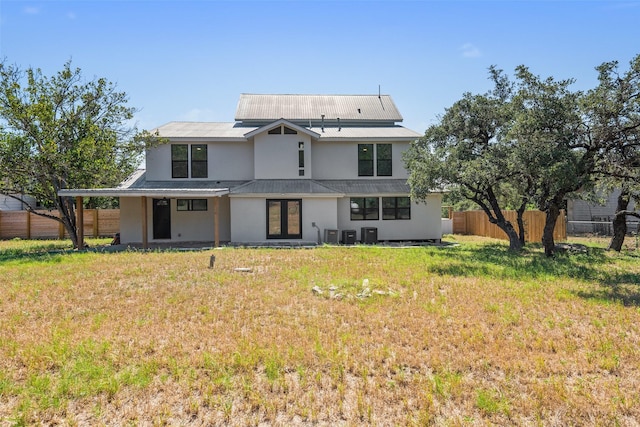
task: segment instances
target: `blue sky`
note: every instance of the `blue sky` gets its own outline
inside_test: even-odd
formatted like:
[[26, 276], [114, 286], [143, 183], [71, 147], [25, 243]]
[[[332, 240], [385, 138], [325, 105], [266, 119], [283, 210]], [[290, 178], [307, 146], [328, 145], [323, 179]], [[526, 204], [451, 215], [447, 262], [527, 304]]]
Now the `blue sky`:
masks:
[[372, 94], [391, 94], [404, 118], [404, 125], [421, 133], [465, 92], [483, 93], [491, 87], [486, 69], [494, 64], [510, 73], [522, 63], [537, 75], [577, 79], [574, 89], [587, 89], [596, 85], [595, 66], [605, 61], [618, 60], [624, 68], [634, 56], [640, 54], [640, 1], [378, 1], [173, 1], [169, 0], [95, 1], [0, 0], [0, 57], [21, 67], [36, 66], [49, 75], [58, 71], [68, 59], [88, 78], [105, 77], [129, 95], [129, 105], [139, 109], [136, 119], [139, 127], [149, 129], [174, 120], [233, 121], [239, 93]]

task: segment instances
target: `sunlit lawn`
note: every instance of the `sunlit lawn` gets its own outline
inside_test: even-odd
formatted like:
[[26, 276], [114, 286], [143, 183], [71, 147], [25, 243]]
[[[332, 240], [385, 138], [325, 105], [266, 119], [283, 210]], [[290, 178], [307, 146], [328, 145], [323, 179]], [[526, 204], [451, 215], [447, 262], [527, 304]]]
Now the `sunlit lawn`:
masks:
[[[402, 248], [360, 246], [307, 249], [224, 249], [201, 251], [82, 253], [71, 251], [67, 242], [0, 241], [0, 425], [60, 424], [67, 425], [481, 425], [636, 425], [640, 417], [640, 257], [634, 249], [614, 254], [603, 251], [603, 240], [580, 241], [590, 246], [587, 254], [563, 254], [547, 260], [537, 245], [530, 246], [522, 256], [508, 253], [504, 242], [457, 236], [446, 239], [456, 245]], [[216, 256], [214, 269], [209, 268], [211, 254]], [[89, 241], [93, 248], [109, 241]]]

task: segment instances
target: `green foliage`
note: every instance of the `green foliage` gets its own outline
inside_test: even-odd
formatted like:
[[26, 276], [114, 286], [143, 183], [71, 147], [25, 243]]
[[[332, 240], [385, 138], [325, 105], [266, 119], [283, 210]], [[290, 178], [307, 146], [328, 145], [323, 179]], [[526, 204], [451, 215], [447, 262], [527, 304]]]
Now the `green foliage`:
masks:
[[520, 250], [524, 241], [524, 230], [520, 227], [520, 234], [504, 216], [502, 212], [506, 205], [526, 206], [528, 201], [526, 192], [513, 191], [523, 182], [517, 179], [517, 168], [510, 141], [503, 138], [505, 128], [510, 122], [512, 113], [506, 97], [510, 92], [510, 85], [499, 70], [490, 69], [495, 86], [493, 91], [483, 95], [464, 94], [463, 98], [447, 109], [439, 123], [428, 128], [424, 137], [413, 143], [404, 156], [405, 163], [410, 173], [409, 182], [413, 197], [422, 200], [432, 191], [448, 190], [456, 200], [465, 199], [475, 204], [485, 211], [490, 221], [499, 227], [509, 236], [511, 249]]
[[[128, 124], [136, 109], [127, 106], [127, 95], [123, 92], [118, 92], [115, 85], [102, 78], [84, 81], [80, 69], [73, 69], [68, 61], [60, 72], [50, 77], [45, 76], [40, 69], [29, 68], [25, 70], [1, 62], [0, 70], [0, 193], [16, 193], [32, 195], [46, 206], [57, 208], [60, 218], [75, 244], [76, 231], [73, 204], [57, 196], [60, 189], [108, 187], [116, 185], [133, 172], [140, 162], [143, 149], [152, 138], [145, 132], [140, 133]], [[43, 214], [27, 204], [27, 209], [39, 214]]]
[[[521, 213], [532, 204], [548, 214], [542, 240], [547, 256], [554, 255], [553, 230], [560, 211], [570, 196], [590, 190], [597, 182], [601, 191], [620, 188], [631, 197], [639, 196], [640, 150], [640, 54], [631, 63], [630, 70], [620, 77], [617, 71], [617, 62], [605, 63], [598, 67], [600, 85], [586, 94], [570, 89], [574, 79], [559, 80], [536, 76], [525, 66], [516, 67], [514, 83], [493, 66], [489, 72], [496, 87], [485, 95], [466, 94], [445, 112], [439, 123], [428, 128], [424, 137], [412, 144], [405, 157], [413, 196], [422, 200], [429, 192], [445, 189], [450, 191], [451, 204], [465, 206], [459, 201], [466, 199], [483, 209], [491, 222], [503, 229], [510, 238], [512, 250], [516, 237], [512, 225], [503, 219], [501, 211], [509, 206]], [[517, 220], [521, 231], [521, 214]]]
[[627, 210], [630, 201], [635, 199], [637, 207], [640, 201], [640, 54], [630, 62], [629, 68], [625, 73], [619, 74], [617, 61], [607, 62], [597, 67], [599, 83], [597, 87], [589, 91], [582, 100], [582, 109], [589, 122], [592, 138], [607, 149], [596, 160], [596, 168], [597, 182], [593, 192], [585, 194], [585, 198], [593, 199], [620, 189], [613, 226], [614, 234], [609, 248], [620, 251], [626, 234], [626, 219], [628, 215], [639, 216], [639, 213]]

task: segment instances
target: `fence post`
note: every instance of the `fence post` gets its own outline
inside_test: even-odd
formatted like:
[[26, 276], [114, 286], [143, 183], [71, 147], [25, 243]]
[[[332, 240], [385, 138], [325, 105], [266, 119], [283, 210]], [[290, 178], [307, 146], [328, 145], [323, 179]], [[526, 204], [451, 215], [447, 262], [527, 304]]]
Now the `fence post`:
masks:
[[93, 212], [93, 237], [96, 238], [99, 236], [99, 226], [98, 222], [99, 220], [98, 209], [94, 209]]
[[27, 218], [26, 217], [27, 235], [27, 240], [30, 240], [31, 238], [31, 214], [29, 211], [25, 211]]
[[76, 230], [78, 242], [78, 249], [80, 250], [84, 249], [84, 217], [83, 200], [83, 196], [76, 196]]

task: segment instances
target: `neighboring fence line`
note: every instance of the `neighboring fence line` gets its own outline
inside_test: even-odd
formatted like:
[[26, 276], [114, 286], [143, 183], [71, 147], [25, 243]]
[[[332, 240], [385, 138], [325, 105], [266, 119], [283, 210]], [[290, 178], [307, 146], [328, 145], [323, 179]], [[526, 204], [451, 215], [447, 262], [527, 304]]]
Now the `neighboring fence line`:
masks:
[[[507, 236], [500, 228], [495, 225], [490, 223], [485, 212], [481, 210], [474, 211], [452, 212], [453, 234], [465, 234], [482, 236], [508, 240]], [[546, 216], [545, 212], [534, 210], [524, 211], [523, 218], [525, 226], [525, 238], [527, 242], [541, 242]], [[559, 241], [566, 240], [567, 235], [565, 210], [562, 210], [555, 227], [554, 232], [554, 240]], [[505, 218], [511, 222], [517, 231], [517, 215], [516, 211], [503, 211]]]
[[[25, 211], [0, 211], [0, 239], [20, 238], [25, 239], [62, 239], [68, 236], [60, 222]], [[465, 234], [507, 239], [506, 234], [495, 225], [490, 224], [484, 211], [476, 211], [452, 212], [452, 230], [454, 234]], [[112, 236], [119, 232], [120, 224], [120, 209], [84, 209], [84, 236], [89, 237], [95, 237]], [[524, 216], [526, 238], [527, 242], [541, 242], [545, 219], [545, 213], [540, 211], [525, 211]], [[565, 212], [563, 210], [554, 229], [554, 239], [558, 241], [566, 240], [567, 233]], [[516, 211], [505, 211], [504, 215], [517, 228]], [[49, 214], [58, 216], [57, 211], [50, 211]]]
[[[28, 239], [63, 239], [68, 236], [62, 224], [58, 221], [31, 213], [27, 211], [0, 211], [0, 239], [11, 239], [15, 238]], [[120, 222], [120, 213], [119, 209], [85, 209], [83, 217], [84, 221], [84, 233], [85, 237], [109, 237], [114, 235], [119, 232]], [[48, 214], [58, 217], [58, 211], [49, 211]]]

